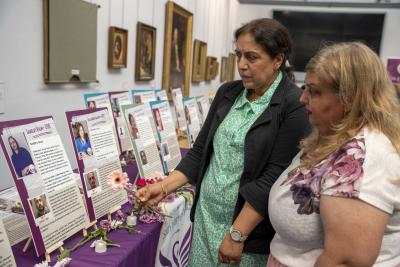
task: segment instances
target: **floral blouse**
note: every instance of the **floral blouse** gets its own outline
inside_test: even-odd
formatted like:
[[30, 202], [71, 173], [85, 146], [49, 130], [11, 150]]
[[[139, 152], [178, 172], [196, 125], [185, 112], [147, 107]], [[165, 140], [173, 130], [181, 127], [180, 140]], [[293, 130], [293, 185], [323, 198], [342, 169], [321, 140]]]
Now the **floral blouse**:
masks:
[[269, 216], [276, 233], [271, 245], [271, 253], [278, 262], [287, 266], [314, 266], [316, 260], [323, 250], [323, 230], [319, 210], [321, 195], [359, 199], [389, 214], [390, 218], [384, 234], [380, 253], [374, 266], [400, 266], [400, 186], [393, 181], [400, 180], [400, 157], [387, 137], [383, 133], [365, 128], [336, 151], [311, 169], [299, 168], [302, 151], [294, 158], [291, 164], [281, 175], [271, 189], [269, 200]]

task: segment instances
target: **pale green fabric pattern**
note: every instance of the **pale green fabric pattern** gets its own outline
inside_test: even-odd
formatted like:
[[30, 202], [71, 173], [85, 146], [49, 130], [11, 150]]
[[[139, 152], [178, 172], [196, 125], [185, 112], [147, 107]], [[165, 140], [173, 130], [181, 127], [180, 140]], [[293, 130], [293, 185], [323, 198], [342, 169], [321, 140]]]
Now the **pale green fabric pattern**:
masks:
[[[250, 103], [246, 98], [247, 90], [244, 90], [237, 98], [234, 104], [216, 132], [213, 141], [214, 151], [202, 182], [201, 189], [195, 215], [194, 231], [189, 266], [193, 267], [216, 266], [229, 266], [218, 261], [218, 250], [221, 243], [225, 237], [232, 223], [234, 210], [238, 195], [240, 178], [243, 171], [244, 161], [244, 142], [247, 132], [259, 116], [265, 111], [274, 93], [282, 78], [282, 73], [279, 73], [276, 79], [270, 87], [262, 97]], [[267, 260], [267, 255], [263, 255], [243, 253], [240, 264], [234, 266], [266, 266]]]

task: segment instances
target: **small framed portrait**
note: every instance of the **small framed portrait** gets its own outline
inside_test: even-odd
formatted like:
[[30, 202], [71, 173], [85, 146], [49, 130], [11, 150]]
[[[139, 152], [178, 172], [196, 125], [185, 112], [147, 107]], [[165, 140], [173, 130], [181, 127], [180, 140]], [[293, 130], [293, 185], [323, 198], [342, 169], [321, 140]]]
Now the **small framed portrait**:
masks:
[[46, 194], [41, 194], [29, 200], [29, 201], [33, 215], [35, 219], [35, 220], [43, 217], [47, 214], [50, 213], [50, 208], [48, 203]]
[[83, 160], [85, 158], [93, 156], [93, 152], [90, 139], [89, 134], [87, 123], [86, 121], [80, 121], [72, 124], [73, 134], [74, 134], [76, 150], [78, 155], [79, 160]]
[[109, 27], [109, 39], [108, 68], [127, 68], [127, 58], [128, 36], [128, 30], [120, 28], [114, 27]]
[[228, 58], [226, 57], [221, 57], [221, 67], [220, 82], [225, 82], [227, 79], [227, 70], [228, 72], [227, 64]]
[[191, 63], [193, 18], [193, 14], [172, 1], [167, 1], [166, 6], [164, 45], [164, 53], [163, 70], [162, 87], [166, 89], [170, 100], [171, 98], [171, 88], [182, 88], [183, 96], [185, 97], [189, 96], [190, 86], [190, 75]]
[[229, 53], [228, 58], [228, 64], [227, 77], [227, 81], [233, 81], [235, 79], [236, 65], [236, 55], [232, 53]]
[[154, 80], [155, 61], [156, 41], [156, 28], [142, 23], [138, 22], [137, 27], [136, 51], [135, 74], [135, 80], [139, 81]]
[[35, 164], [29, 147], [27, 141], [23, 132], [19, 132], [3, 137], [3, 140], [6, 145], [8, 142], [8, 147], [6, 147], [7, 151], [16, 174], [17, 179], [21, 179], [21, 178], [35, 174], [38, 172], [37, 168]]
[[193, 59], [192, 78], [192, 82], [200, 82], [205, 80], [206, 63], [207, 45], [206, 43], [196, 39], [194, 42], [193, 55]]
[[207, 68], [206, 69], [206, 73], [205, 80], [208, 81], [215, 79], [216, 76], [218, 72], [218, 66], [217, 59], [214, 57], [207, 57], [206, 63]]

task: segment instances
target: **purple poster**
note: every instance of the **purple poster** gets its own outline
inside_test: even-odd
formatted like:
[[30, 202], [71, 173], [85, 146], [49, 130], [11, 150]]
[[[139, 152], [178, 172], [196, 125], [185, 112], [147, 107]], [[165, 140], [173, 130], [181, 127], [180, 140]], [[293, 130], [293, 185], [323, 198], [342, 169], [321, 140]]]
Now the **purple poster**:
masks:
[[400, 84], [400, 58], [389, 58], [387, 62], [387, 69], [392, 82], [395, 83]]
[[36, 251], [38, 256], [47, 252], [49, 253], [63, 241], [84, 228], [88, 223], [88, 219], [84, 204], [69, 161], [52, 117], [44, 117], [11, 121], [0, 122], [1, 144], [6, 159], [28, 221]]
[[80, 175], [81, 187], [82, 192], [87, 205], [87, 209], [90, 221], [93, 221], [105, 215], [115, 208], [127, 202], [127, 196], [125, 190], [115, 191], [107, 184], [107, 176], [114, 170], [123, 171], [120, 163], [116, 137], [114, 133], [113, 120], [105, 107], [100, 109], [90, 109], [66, 112], [66, 114], [76, 158]]

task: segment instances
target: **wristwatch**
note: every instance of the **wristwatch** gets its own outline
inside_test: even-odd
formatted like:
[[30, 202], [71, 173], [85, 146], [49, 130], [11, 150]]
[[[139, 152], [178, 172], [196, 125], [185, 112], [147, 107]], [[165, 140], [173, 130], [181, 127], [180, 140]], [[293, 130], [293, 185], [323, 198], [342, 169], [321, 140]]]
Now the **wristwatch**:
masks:
[[233, 240], [237, 242], [244, 242], [247, 238], [249, 236], [243, 236], [240, 231], [233, 228], [233, 226], [231, 226], [229, 232], [232, 239]]

